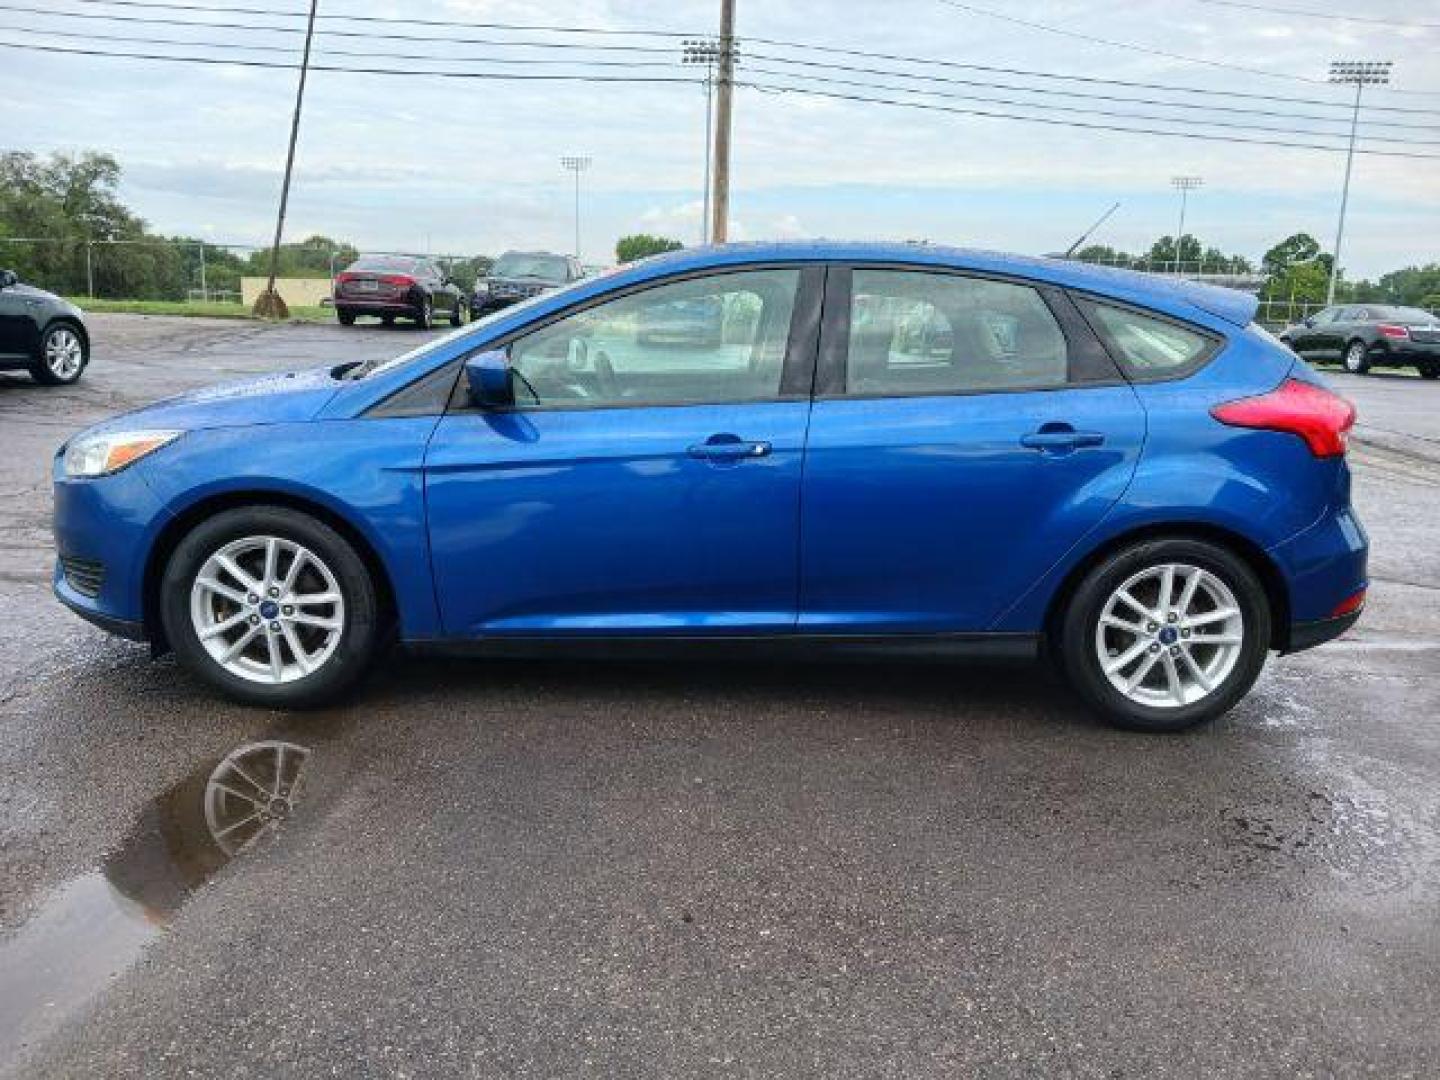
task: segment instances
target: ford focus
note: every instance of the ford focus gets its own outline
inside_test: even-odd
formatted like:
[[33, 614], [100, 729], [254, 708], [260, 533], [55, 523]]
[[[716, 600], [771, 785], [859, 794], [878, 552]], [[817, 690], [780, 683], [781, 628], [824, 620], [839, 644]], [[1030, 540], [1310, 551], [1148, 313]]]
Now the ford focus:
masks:
[[[57, 597], [89, 621], [167, 652], [225, 695], [270, 707], [315, 706], [349, 690], [392, 642], [494, 654], [679, 650], [763, 655], [1050, 658], [1084, 701], [1113, 724], [1175, 731], [1224, 713], [1250, 690], [1268, 656], [1313, 647], [1347, 630], [1365, 604], [1367, 538], [1351, 506], [1345, 449], [1354, 409], [1254, 321], [1256, 299], [1240, 293], [1077, 264], [931, 247], [816, 243], [719, 247], [677, 252], [526, 300], [394, 360], [288, 372], [172, 398], [81, 432], [60, 448], [54, 464]], [[680, 311], [704, 312], [705, 333], [655, 334]]]

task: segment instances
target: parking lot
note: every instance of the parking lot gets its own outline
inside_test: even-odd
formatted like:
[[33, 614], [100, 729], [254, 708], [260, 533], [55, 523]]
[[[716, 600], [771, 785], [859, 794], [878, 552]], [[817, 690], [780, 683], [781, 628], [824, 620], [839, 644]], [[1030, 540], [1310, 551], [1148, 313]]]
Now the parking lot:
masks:
[[[246, 374], [400, 353], [425, 337], [411, 329], [94, 316], [95, 361], [77, 387], [43, 390], [18, 374], [0, 375], [0, 529], [5, 541], [0, 630], [0, 1064], [29, 1075], [817, 1075], [1434, 1075], [1440, 1050], [1440, 389], [1404, 373], [1331, 377], [1361, 410], [1352, 453], [1356, 500], [1372, 540], [1370, 608], [1340, 642], [1270, 663], [1254, 693], [1219, 724], [1179, 737], [1141, 737], [1098, 726], [1053, 678], [1031, 667], [552, 663], [422, 659], [396, 654], [347, 708], [293, 716], [225, 704], [166, 660], [90, 628], [50, 599], [49, 468], [52, 451], [78, 427], [168, 394]], [[194, 781], [234, 748], [265, 738], [308, 747], [305, 788], [288, 820], [233, 863], [195, 867], [171, 821]]]

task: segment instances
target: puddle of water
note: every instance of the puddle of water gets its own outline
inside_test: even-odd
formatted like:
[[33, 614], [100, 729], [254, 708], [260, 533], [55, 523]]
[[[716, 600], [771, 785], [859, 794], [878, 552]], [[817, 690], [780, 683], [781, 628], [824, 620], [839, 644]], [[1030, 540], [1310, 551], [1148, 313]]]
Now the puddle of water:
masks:
[[36, 916], [0, 946], [0, 1063], [13, 1061], [25, 1048], [34, 1046], [101, 994], [110, 981], [134, 963], [148, 943], [160, 935], [187, 898], [222, 866], [290, 812], [310, 750], [291, 743], [268, 741], [241, 746], [216, 766], [206, 765], [150, 803], [123, 844], [107, 858], [101, 869], [75, 878], [55, 892]]

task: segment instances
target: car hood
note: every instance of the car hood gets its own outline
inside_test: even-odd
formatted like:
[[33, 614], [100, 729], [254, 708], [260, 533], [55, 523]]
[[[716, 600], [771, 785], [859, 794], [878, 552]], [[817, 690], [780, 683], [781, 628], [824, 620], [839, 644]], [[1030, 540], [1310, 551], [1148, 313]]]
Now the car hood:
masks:
[[91, 430], [98, 431], [137, 427], [182, 430], [302, 422], [313, 418], [335, 394], [340, 384], [333, 376], [331, 367], [271, 374], [190, 391], [114, 417]]

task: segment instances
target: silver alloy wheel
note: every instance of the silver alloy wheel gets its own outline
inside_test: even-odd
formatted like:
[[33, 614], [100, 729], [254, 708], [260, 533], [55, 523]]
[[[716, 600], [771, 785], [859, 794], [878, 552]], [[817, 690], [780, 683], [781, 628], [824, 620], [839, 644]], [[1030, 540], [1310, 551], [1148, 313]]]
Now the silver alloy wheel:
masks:
[[1210, 695], [1226, 681], [1239, 661], [1244, 640], [1244, 617], [1232, 590], [1214, 573], [1193, 565], [1173, 563], [1150, 567], [1125, 580], [1111, 595], [1103, 607], [1095, 630], [1095, 646], [1101, 669], [1113, 687], [1130, 700], [1152, 707], [1173, 708], [1194, 704]]
[[80, 372], [84, 359], [83, 347], [77, 333], [67, 327], [58, 327], [50, 332], [45, 341], [44, 360], [46, 367], [57, 379], [70, 380]]
[[204, 810], [207, 827], [217, 846], [228, 856], [233, 856], [268, 828], [288, 817], [298, 795], [309, 749], [295, 744], [276, 740], [245, 744], [229, 754], [212, 772], [206, 784]]
[[344, 603], [336, 575], [314, 552], [290, 540], [272, 536], [249, 536], [228, 543], [208, 558], [194, 579], [191, 592], [191, 617], [196, 636], [214, 661], [230, 674], [254, 682], [276, 685], [300, 680], [315, 673], [330, 659], [342, 639], [345, 618]]
[[1356, 374], [1362, 373], [1365, 366], [1365, 346], [1360, 342], [1354, 342], [1347, 349], [1344, 359], [1344, 365], [1347, 371]]

